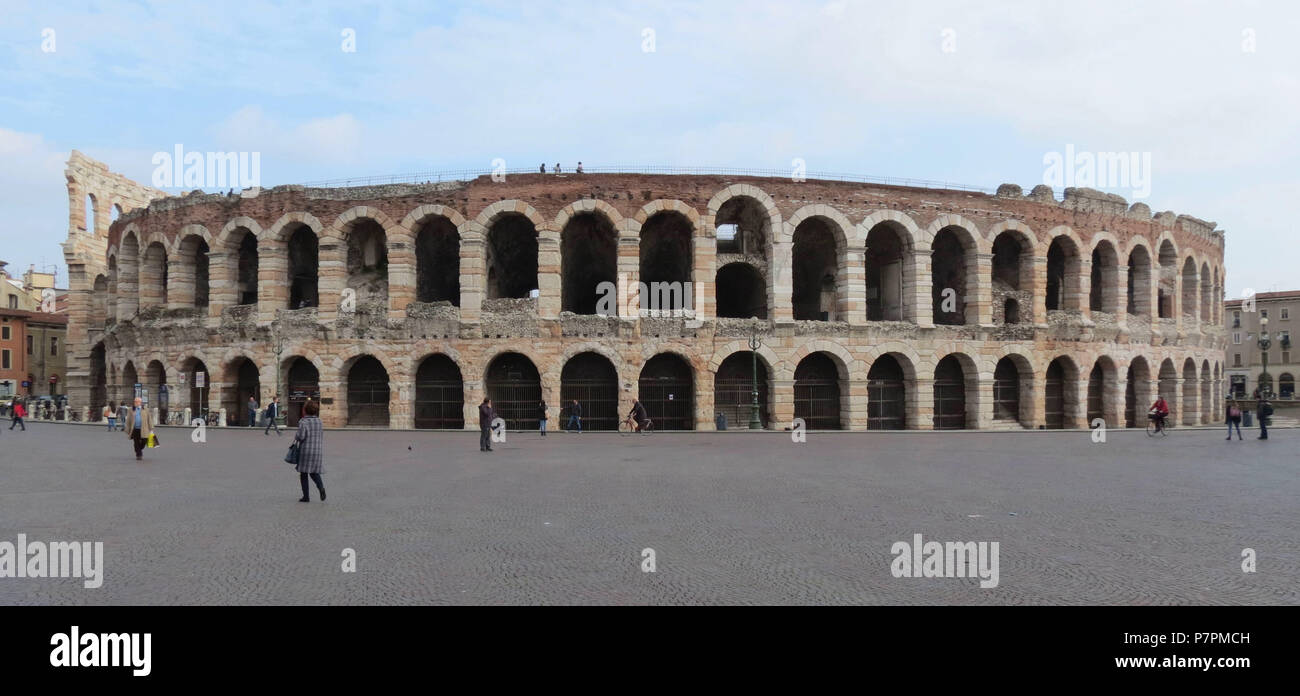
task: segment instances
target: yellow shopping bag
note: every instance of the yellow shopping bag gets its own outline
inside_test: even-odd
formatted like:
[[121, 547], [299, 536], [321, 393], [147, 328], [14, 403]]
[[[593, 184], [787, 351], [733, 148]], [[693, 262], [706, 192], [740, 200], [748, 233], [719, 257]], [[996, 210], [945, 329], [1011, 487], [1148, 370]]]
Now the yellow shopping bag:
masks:
[[148, 438], [146, 447], [150, 448], [155, 448], [159, 446], [156, 435], [151, 433]]

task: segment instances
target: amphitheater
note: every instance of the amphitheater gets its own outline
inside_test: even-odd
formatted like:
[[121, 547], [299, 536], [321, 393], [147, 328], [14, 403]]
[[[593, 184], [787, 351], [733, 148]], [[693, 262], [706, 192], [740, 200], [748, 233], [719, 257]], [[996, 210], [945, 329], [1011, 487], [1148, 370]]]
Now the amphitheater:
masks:
[[[581, 401], [586, 429], [611, 429], [638, 395], [661, 430], [711, 430], [722, 413], [731, 429], [748, 427], [755, 380], [763, 427], [858, 430], [1083, 428], [1100, 418], [1110, 427], [1143, 427], [1147, 405], [1161, 392], [1182, 424], [1215, 422], [1222, 393], [1224, 236], [1213, 224], [1088, 189], [998, 187], [996, 193], [874, 183], [738, 175], [522, 174], [430, 183], [249, 189], [240, 193], [172, 195], [135, 183], [74, 150], [66, 170], [71, 220], [64, 254], [70, 270], [69, 391], [73, 405], [92, 407], [140, 392], [170, 413], [224, 413], [228, 425], [246, 424], [246, 401], [283, 394], [292, 425], [305, 398], [319, 398], [326, 426], [456, 429], [477, 427], [477, 403], [489, 395], [511, 428], [534, 428], [543, 398], [555, 424], [562, 402]], [[684, 288], [680, 305], [656, 310], [630, 300], [640, 285]], [[618, 302], [604, 303], [601, 288], [616, 287]]]

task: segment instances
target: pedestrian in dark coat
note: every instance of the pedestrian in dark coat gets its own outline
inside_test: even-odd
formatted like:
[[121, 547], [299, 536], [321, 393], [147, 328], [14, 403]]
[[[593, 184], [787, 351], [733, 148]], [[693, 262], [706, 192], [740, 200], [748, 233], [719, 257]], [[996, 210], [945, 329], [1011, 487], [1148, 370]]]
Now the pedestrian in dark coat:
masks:
[[250, 396], [248, 403], [248, 418], [247, 427], [256, 427], [256, 412], [258, 408], [258, 403], [254, 397]]
[[541, 436], [545, 436], [548, 417], [547, 409], [548, 411], [547, 403], [543, 400], [539, 404], [538, 409], [539, 429]]
[[582, 429], [582, 425], [581, 421], [582, 413], [582, 408], [578, 400], [574, 399], [571, 403], [569, 410], [570, 414], [569, 420], [565, 428], [571, 432], [575, 430], [581, 435]]
[[1228, 401], [1226, 409], [1226, 421], [1228, 434], [1226, 440], [1231, 440], [1234, 426], [1236, 429], [1238, 440], [1243, 440], [1240, 425], [1242, 418], [1242, 413], [1239, 407], [1232, 401]]
[[267, 407], [265, 415], [267, 422], [266, 428], [264, 430], [264, 436], [269, 434], [269, 432], [273, 427], [277, 435], [282, 435], [277, 420], [279, 413], [279, 408], [278, 397], [277, 395]]
[[1267, 429], [1268, 421], [1272, 414], [1274, 409], [1267, 398], [1263, 398], [1258, 402], [1257, 409], [1257, 417], [1260, 427], [1260, 436], [1256, 439], [1268, 439], [1268, 433]]
[[488, 452], [492, 451], [491, 444], [491, 434], [492, 422], [496, 417], [496, 413], [494, 410], [490, 399], [485, 398], [479, 407], [480, 443], [480, 451], [484, 451]]
[[323, 486], [322, 476], [324, 472], [323, 459], [323, 426], [318, 416], [320, 407], [317, 402], [309, 400], [303, 404], [304, 417], [300, 418], [295, 440], [299, 447], [299, 458], [295, 468], [299, 473], [302, 496], [298, 502], [309, 502], [308, 477], [316, 486], [322, 502], [326, 499], [326, 492]]

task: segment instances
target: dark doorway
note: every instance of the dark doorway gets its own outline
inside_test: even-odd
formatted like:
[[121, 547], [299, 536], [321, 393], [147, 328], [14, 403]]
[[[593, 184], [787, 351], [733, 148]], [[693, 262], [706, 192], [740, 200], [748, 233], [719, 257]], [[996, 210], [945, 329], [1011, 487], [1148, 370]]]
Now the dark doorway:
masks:
[[967, 428], [965, 377], [961, 364], [955, 356], [947, 356], [936, 365], [934, 385], [934, 430], [963, 429]]
[[238, 305], [255, 305], [258, 301], [258, 284], [259, 258], [257, 237], [249, 231], [245, 231], [240, 242], [237, 255], [237, 286], [236, 290]]
[[1020, 372], [1013, 359], [1009, 357], [1003, 357], [996, 365], [994, 375], [993, 390], [994, 394], [994, 420], [1019, 421], [1020, 415]]
[[764, 279], [754, 267], [746, 263], [729, 263], [717, 271], [715, 287], [717, 302], [717, 316], [723, 318], [750, 318], [767, 319], [766, 289]]
[[1045, 405], [1044, 412], [1046, 429], [1063, 429], [1065, 421], [1065, 370], [1060, 360], [1056, 359], [1051, 362], [1046, 372], [1045, 387]]
[[347, 387], [348, 401], [347, 426], [389, 427], [389, 376], [381, 361], [369, 355], [358, 358], [349, 371]]
[[462, 373], [454, 361], [446, 355], [438, 354], [426, 358], [420, 365], [416, 373], [414, 427], [418, 429], [464, 429], [464, 394]]
[[[716, 411], [725, 415], [729, 428], [747, 428], [751, 418], [753, 401], [754, 369], [754, 353], [744, 351], [731, 354], [719, 366], [714, 382], [714, 407]], [[760, 422], [766, 425], [770, 420], [768, 409], [768, 371], [761, 358], [757, 363], [757, 387]]]
[[290, 365], [287, 374], [288, 406], [286, 413], [286, 425], [296, 427], [302, 415], [302, 406], [308, 400], [320, 402], [319, 374], [315, 365], [305, 357], [296, 357]]
[[510, 352], [497, 356], [489, 365], [485, 379], [485, 391], [499, 417], [505, 419], [507, 430], [536, 430], [538, 426], [538, 408], [542, 394], [539, 374], [533, 363], [522, 354]]
[[459, 277], [459, 235], [455, 226], [445, 217], [435, 216], [422, 224], [416, 238], [417, 286], [417, 300], [421, 302], [447, 301], [459, 307], [460, 294]]
[[890, 355], [883, 355], [875, 361], [868, 373], [868, 430], [901, 430], [906, 428], [906, 399], [905, 374], [897, 359]]
[[562, 413], [558, 427], [563, 428], [567, 422], [571, 404], [576, 399], [582, 407], [582, 430], [609, 431], [617, 430], [619, 418], [619, 388], [617, 371], [607, 358], [595, 352], [585, 352], [574, 356], [563, 367], [561, 378], [561, 402]]
[[643, 367], [638, 380], [638, 397], [654, 424], [655, 430], [693, 430], [695, 426], [693, 399], [693, 377], [690, 365], [681, 357], [671, 354], [660, 354], [651, 358]]
[[808, 430], [836, 430], [842, 428], [839, 374], [833, 359], [825, 353], [818, 352], [807, 355], [797, 366], [794, 377], [794, 395], [795, 417], [803, 419]]
[[315, 233], [307, 226], [299, 225], [290, 237], [288, 247], [289, 276], [290, 282], [289, 309], [293, 309], [318, 306], [318, 241]]
[[538, 289], [538, 249], [537, 232], [531, 220], [521, 214], [513, 213], [500, 216], [490, 227], [487, 237], [486, 263], [488, 299], [511, 298], [529, 298], [532, 290]]
[[575, 215], [565, 226], [561, 234], [562, 294], [562, 310], [588, 316], [596, 314], [599, 295], [598, 289], [602, 283], [617, 283], [617, 233], [609, 219], [602, 214], [588, 212]]

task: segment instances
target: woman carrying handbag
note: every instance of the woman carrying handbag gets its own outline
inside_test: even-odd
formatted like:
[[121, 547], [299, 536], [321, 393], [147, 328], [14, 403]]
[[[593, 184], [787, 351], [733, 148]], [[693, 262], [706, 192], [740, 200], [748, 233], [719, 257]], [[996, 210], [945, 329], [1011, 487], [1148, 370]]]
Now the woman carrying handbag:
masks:
[[302, 496], [298, 502], [309, 502], [308, 476], [316, 485], [322, 503], [326, 498], [326, 492], [323, 486], [323, 428], [319, 416], [319, 403], [309, 400], [303, 404], [303, 416], [299, 421], [298, 429], [292, 446], [285, 460], [294, 463], [295, 469], [299, 474]]

